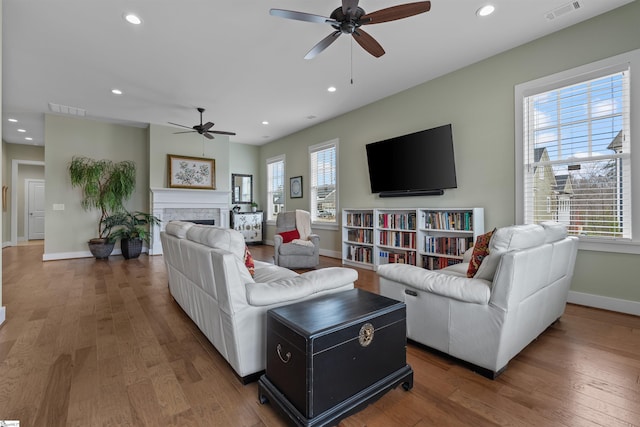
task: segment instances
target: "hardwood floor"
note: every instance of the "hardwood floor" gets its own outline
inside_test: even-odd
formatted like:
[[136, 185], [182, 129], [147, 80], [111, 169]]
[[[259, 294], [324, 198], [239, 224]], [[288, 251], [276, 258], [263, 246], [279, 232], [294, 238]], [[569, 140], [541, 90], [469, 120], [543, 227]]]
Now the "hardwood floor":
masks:
[[[284, 426], [271, 406], [258, 403], [257, 384], [241, 385], [232, 370], [169, 295], [162, 256], [142, 257], [127, 261], [115, 255], [105, 262], [92, 259], [41, 262], [43, 246], [21, 246], [3, 249], [3, 303], [7, 309], [7, 320], [0, 330], [0, 419], [18, 419], [22, 426]], [[415, 373], [414, 388], [407, 393], [400, 388], [391, 391], [366, 409], [340, 422], [342, 427], [369, 426], [488, 426], [492, 425], [541, 426], [640, 426], [640, 317], [569, 305], [564, 316], [511, 362], [505, 372], [494, 382], [480, 376], [454, 361], [409, 344], [407, 358]], [[357, 286], [372, 291], [379, 290], [375, 273], [361, 269]], [[272, 247], [250, 247], [255, 259], [272, 260]], [[339, 265], [340, 261], [323, 257], [321, 267]]]

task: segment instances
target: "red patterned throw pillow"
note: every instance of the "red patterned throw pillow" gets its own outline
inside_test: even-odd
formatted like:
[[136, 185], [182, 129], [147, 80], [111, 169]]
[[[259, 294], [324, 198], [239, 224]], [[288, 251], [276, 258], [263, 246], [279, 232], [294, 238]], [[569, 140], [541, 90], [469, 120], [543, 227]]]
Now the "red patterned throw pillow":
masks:
[[283, 239], [283, 243], [288, 243], [294, 240], [295, 239], [299, 239], [300, 235], [297, 229], [293, 230], [279, 233], [279, 234]]
[[477, 237], [467, 272], [467, 277], [471, 278], [474, 277], [480, 266], [483, 260], [489, 253], [489, 244], [491, 237], [494, 233], [495, 229]]
[[247, 268], [252, 277], [254, 276], [255, 272], [255, 266], [253, 258], [247, 246], [245, 244], [244, 261], [245, 265]]

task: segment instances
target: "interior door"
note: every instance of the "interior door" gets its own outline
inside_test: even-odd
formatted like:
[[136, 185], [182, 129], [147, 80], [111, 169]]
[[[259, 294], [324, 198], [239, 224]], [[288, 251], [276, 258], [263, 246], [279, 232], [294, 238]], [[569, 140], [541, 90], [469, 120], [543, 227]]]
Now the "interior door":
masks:
[[28, 240], [39, 240], [44, 239], [45, 195], [45, 181], [30, 180], [28, 186]]

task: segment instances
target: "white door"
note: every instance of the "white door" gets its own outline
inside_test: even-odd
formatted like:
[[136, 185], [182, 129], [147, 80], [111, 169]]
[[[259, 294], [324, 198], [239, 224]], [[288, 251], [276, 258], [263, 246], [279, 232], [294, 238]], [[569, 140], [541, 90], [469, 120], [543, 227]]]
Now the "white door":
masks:
[[30, 180], [28, 186], [28, 231], [27, 235], [29, 240], [39, 240], [44, 238], [45, 196], [45, 181]]

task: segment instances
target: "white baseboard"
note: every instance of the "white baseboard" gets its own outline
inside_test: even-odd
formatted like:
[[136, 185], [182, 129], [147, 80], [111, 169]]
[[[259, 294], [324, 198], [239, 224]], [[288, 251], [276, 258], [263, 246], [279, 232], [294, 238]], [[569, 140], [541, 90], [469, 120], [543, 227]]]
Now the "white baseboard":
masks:
[[2, 248], [10, 247], [12, 246], [12, 242], [11, 241], [7, 241], [2, 243]]
[[0, 306], [0, 324], [1, 326], [4, 322], [6, 318], [6, 307], [4, 306]]
[[570, 291], [568, 297], [568, 302], [581, 305], [608, 310], [612, 311], [640, 316], [640, 302], [620, 299], [597, 295], [573, 291]]

